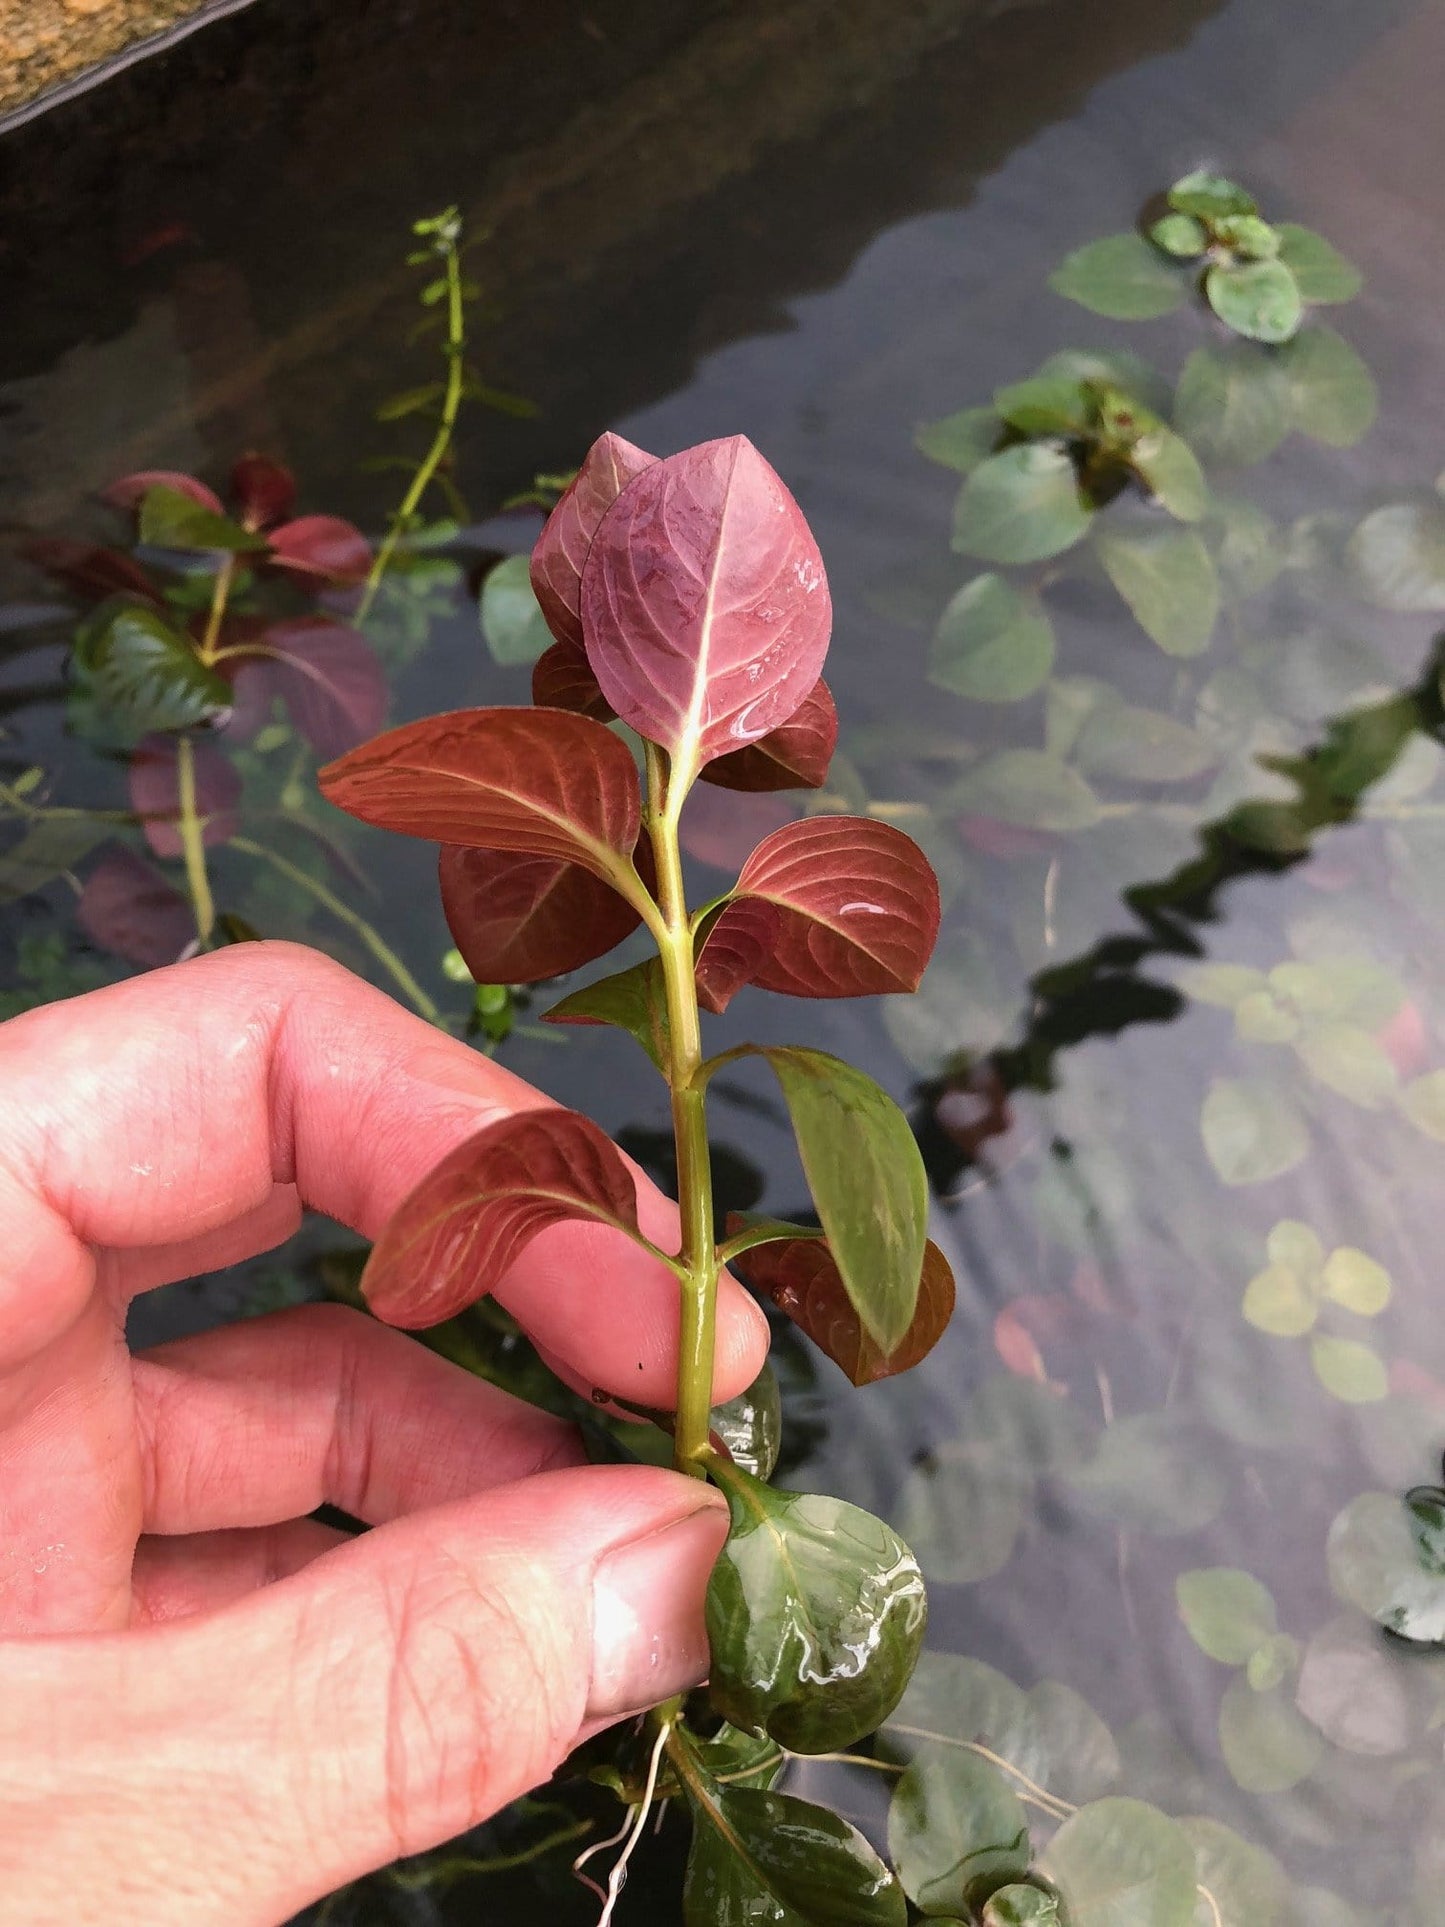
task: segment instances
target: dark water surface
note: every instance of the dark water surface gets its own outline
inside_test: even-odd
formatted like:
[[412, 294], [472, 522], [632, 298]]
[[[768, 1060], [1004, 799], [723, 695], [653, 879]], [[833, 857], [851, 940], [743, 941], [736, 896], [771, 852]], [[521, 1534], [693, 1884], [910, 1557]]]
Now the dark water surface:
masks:
[[[477, 354], [494, 382], [537, 401], [533, 420], [471, 411], [458, 442], [470, 579], [537, 526], [495, 512], [537, 472], [571, 468], [604, 426], [659, 452], [736, 430], [750, 434], [795, 491], [824, 548], [838, 617], [829, 671], [845, 727], [828, 808], [871, 808], [921, 835], [946, 881], [946, 933], [920, 999], [883, 1008], [740, 997], [716, 1037], [821, 1043], [866, 1066], [911, 1108], [928, 1154], [961, 1306], [944, 1344], [911, 1378], [856, 1394], [791, 1350], [802, 1480], [884, 1511], [912, 1539], [931, 1581], [933, 1646], [988, 1662], [1022, 1686], [1063, 1681], [1108, 1725], [1078, 1723], [1091, 1782], [1228, 1824], [1285, 1866], [1291, 1899], [1228, 1921], [1445, 1923], [1445, 1660], [1384, 1641], [1362, 1609], [1361, 1497], [1431, 1480], [1445, 1436], [1445, 1333], [1439, 1313], [1445, 1104], [1427, 1078], [1445, 1064], [1445, 801], [1434, 634], [1445, 599], [1445, 535], [1392, 609], [1349, 566], [1351, 531], [1380, 503], [1411, 502], [1428, 523], [1445, 454], [1445, 146], [1434, 94], [1445, 57], [1445, 7], [1432, 0], [756, 7], [380, 5], [334, 11], [266, 1], [1, 143], [0, 520], [11, 531], [107, 533], [93, 491], [124, 470], [158, 465], [221, 477], [242, 446], [263, 446], [297, 467], [304, 505], [381, 528], [400, 478], [361, 465], [413, 443], [369, 417], [379, 397], [429, 376], [402, 259], [410, 217], [456, 200], [477, 242]], [[1380, 381], [1375, 427], [1345, 449], [1293, 434], [1267, 462], [1210, 476], [1268, 513], [1278, 580], [1228, 603], [1203, 654], [1161, 654], [1095, 570], [1065, 570], [1047, 592], [1059, 641], [1054, 690], [1008, 704], [968, 701], [928, 680], [931, 640], [944, 604], [982, 566], [949, 549], [955, 477], [917, 452], [914, 427], [982, 401], [1062, 347], [1131, 347], [1172, 380], [1213, 326], [1195, 307], [1141, 324], [1103, 321], [1048, 291], [1047, 275], [1071, 248], [1132, 223], [1145, 198], [1206, 161], [1247, 182], [1267, 212], [1323, 230], [1365, 271], [1364, 294], [1329, 315]], [[1244, 799], [1298, 795], [1257, 761], [1319, 745], [1335, 720], [1412, 691], [1414, 723], [1334, 827], [1275, 850], [1211, 844], [1206, 830]], [[67, 626], [20, 630], [14, 610], [56, 599], [38, 575], [4, 558], [0, 765], [46, 767], [54, 800], [116, 806], [120, 777], [65, 733], [58, 689]], [[502, 1061], [645, 1148], [668, 1123], [659, 1090], [626, 1040], [602, 1031], [508, 1039]], [[373, 835], [350, 840], [367, 888], [338, 882], [457, 1021], [466, 999], [439, 971], [448, 941], [424, 848]], [[464, 580], [442, 588], [427, 642], [397, 673], [393, 717], [527, 697], [527, 671], [488, 658]], [[415, 1892], [376, 1883], [332, 1920], [595, 1919], [561, 1870]], [[1207, 1656], [1180, 1618], [1179, 1576], [1226, 1567], [1262, 1583], [1284, 1636], [1255, 1667]], [[805, 1194], [787, 1134], [741, 1083], [713, 1109], [734, 1202], [797, 1214]], [[1147, 718], [1072, 743], [1066, 800], [1038, 801], [1058, 762], [1026, 764], [1008, 808], [973, 775], [988, 752], [1058, 745], [1063, 709], [1103, 690], [1184, 728], [1150, 759]], [[139, 1342], [319, 1290], [312, 1271], [278, 1261], [140, 1303]], [[63, 932], [52, 993], [120, 972], [78, 940], [66, 884], [5, 906], [0, 973]], [[271, 934], [299, 934], [374, 972], [348, 931], [219, 851], [217, 897]], [[788, 1783], [876, 1823], [881, 1776], [814, 1764]], [[1188, 977], [1193, 960], [1276, 971], [1232, 1017], [1216, 980]], [[619, 1919], [673, 1919], [670, 1887], [639, 1876]], [[731, 858], [776, 820], [772, 799], [742, 799]], [[1130, 907], [1124, 892], [1168, 881], [1207, 850], [1219, 871]], [[698, 816], [693, 852], [717, 855], [727, 827]], [[258, 837], [277, 784], [249, 768]]]

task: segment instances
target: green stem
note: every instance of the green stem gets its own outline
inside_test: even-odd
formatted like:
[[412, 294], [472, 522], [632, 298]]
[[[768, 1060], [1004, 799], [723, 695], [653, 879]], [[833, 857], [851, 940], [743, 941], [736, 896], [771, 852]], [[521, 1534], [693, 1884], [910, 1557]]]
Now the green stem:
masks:
[[458, 244], [451, 242], [444, 257], [447, 286], [447, 338], [444, 351], [448, 359], [448, 374], [439, 423], [433, 441], [410, 485], [375, 556], [354, 620], [357, 627], [363, 627], [372, 609], [378, 590], [397, 548], [448, 451], [463, 398], [465, 339], [464, 307]]
[[178, 738], [177, 753], [179, 820], [178, 826], [189, 892], [195, 918], [198, 940], [202, 947], [208, 944], [214, 928], [215, 910], [208, 875], [204, 841], [204, 824], [197, 812], [194, 749], [190, 736]]
[[219, 638], [234, 577], [236, 562], [234, 555], [226, 554], [215, 578], [206, 627], [198, 652], [201, 662], [212, 667], [219, 657]]
[[232, 837], [230, 848], [266, 862], [293, 883], [307, 892], [336, 918], [354, 931], [369, 951], [390, 975], [421, 1016], [434, 1025], [442, 1022], [439, 1008], [421, 987], [402, 961], [369, 922], [354, 911], [324, 885], [275, 851], [248, 838]]

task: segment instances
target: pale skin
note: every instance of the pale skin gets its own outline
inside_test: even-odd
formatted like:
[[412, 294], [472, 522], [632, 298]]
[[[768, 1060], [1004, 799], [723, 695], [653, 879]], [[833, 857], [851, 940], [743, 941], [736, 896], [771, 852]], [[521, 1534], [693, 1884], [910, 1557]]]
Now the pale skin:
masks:
[[[0, 1028], [0, 1895], [12, 1927], [144, 1922], [153, 1927], [269, 1927], [353, 1877], [454, 1836], [544, 1780], [580, 1737], [697, 1682], [706, 1664], [702, 1595], [726, 1526], [720, 1499], [694, 1480], [652, 1468], [587, 1466], [577, 1435], [351, 1309], [307, 1305], [131, 1356], [124, 1340], [125, 1307], [136, 1294], [282, 1244], [309, 1205], [373, 1237], [401, 1198], [453, 1145], [496, 1118], [549, 1100], [312, 952], [291, 946], [246, 944], [16, 1019]], [[677, 1279], [616, 1232], [578, 1224], [549, 1229], [519, 1258], [497, 1295], [564, 1376], [661, 1407], [674, 1399], [679, 1313]], [[766, 1322], [739, 1286], [721, 1281], [715, 1396], [744, 1390], [766, 1356]], [[667, 1250], [678, 1242], [675, 1207], [638, 1176], [642, 1230]], [[374, 1528], [352, 1539], [305, 1516], [326, 1500]]]

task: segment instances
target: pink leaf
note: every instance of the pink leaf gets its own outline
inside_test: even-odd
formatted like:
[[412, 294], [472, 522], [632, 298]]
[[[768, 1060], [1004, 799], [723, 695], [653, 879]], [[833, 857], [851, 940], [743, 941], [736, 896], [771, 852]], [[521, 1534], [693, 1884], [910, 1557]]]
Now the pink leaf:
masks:
[[532, 699], [536, 706], [562, 709], [606, 722], [613, 719], [614, 713], [602, 693], [583, 648], [559, 641], [547, 649], [534, 665], [532, 680]]
[[586, 651], [604, 695], [620, 717], [646, 738], [666, 748], [685, 780], [710, 760], [759, 740], [793, 716], [818, 681], [828, 643], [831, 609], [821, 556], [801, 512], [775, 472], [745, 437], [702, 444], [652, 464], [624, 488], [600, 525], [583, 570], [581, 605]]
[[782, 918], [776, 906], [759, 898], [744, 898], [726, 904], [700, 929], [695, 971], [698, 1000], [704, 1009], [721, 1015], [739, 989], [754, 979], [777, 944]]
[[583, 568], [599, 524], [623, 487], [657, 459], [609, 430], [594, 443], [572, 483], [553, 508], [532, 552], [531, 584], [548, 626], [558, 641], [582, 648], [583, 632], [580, 610], [580, 587]]
[[146, 969], [175, 962], [196, 935], [193, 913], [185, 898], [151, 865], [123, 847], [108, 851], [88, 874], [77, 907], [77, 919], [84, 934], [95, 945]]
[[314, 514], [285, 523], [269, 532], [270, 560], [274, 565], [299, 574], [320, 577], [337, 584], [358, 584], [366, 580], [372, 563], [372, 549], [360, 531], [351, 523], [335, 517]]
[[454, 1149], [406, 1198], [381, 1233], [366, 1267], [361, 1286], [375, 1314], [390, 1323], [416, 1329], [441, 1322], [496, 1288], [520, 1252], [544, 1229], [570, 1219], [591, 1219], [638, 1236], [635, 1183], [618, 1151], [593, 1122], [572, 1111], [545, 1109], [506, 1118], [487, 1127]]
[[[140, 819], [148, 843], [158, 857], [179, 857], [184, 851], [178, 824], [181, 812], [177, 739], [173, 736], [153, 735], [145, 739], [132, 754], [127, 777], [131, 807]], [[210, 742], [192, 739], [196, 812], [204, 821], [202, 834], [205, 845], [224, 844], [238, 828], [237, 808], [242, 788], [240, 776], [222, 753]]]
[[252, 531], [264, 529], [289, 517], [294, 506], [297, 492], [295, 478], [288, 468], [266, 456], [249, 451], [240, 457], [233, 467], [230, 480], [231, 492], [243, 526]]
[[439, 867], [442, 901], [450, 933], [474, 978], [481, 983], [524, 983], [562, 975], [602, 957], [639, 925], [639, 913], [601, 879], [578, 864], [549, 857], [443, 845]]
[[164, 487], [183, 495], [210, 512], [224, 516], [224, 506], [219, 497], [206, 485], [190, 475], [173, 471], [156, 470], [136, 472], [121, 478], [101, 491], [102, 499], [112, 506], [124, 509], [136, 509], [148, 491], [156, 487]]
[[726, 789], [741, 791], [773, 791], [800, 787], [819, 788], [825, 783], [838, 735], [837, 709], [827, 685], [821, 678], [792, 718], [750, 746], [718, 757], [701, 772], [703, 780]]
[[272, 623], [255, 642], [238, 645], [248, 651], [236, 661], [233, 685], [244, 722], [264, 719], [274, 695], [282, 698], [299, 732], [321, 756], [336, 757], [374, 733], [384, 719], [388, 701], [387, 676], [371, 648], [357, 631], [318, 614]]

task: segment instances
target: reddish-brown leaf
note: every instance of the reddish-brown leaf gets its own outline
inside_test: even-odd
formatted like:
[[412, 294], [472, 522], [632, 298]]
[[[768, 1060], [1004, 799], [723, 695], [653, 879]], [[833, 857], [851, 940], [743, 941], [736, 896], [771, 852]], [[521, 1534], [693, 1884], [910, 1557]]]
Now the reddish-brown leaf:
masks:
[[337, 584], [358, 584], [365, 581], [372, 563], [372, 551], [365, 537], [353, 524], [333, 516], [313, 515], [286, 522], [268, 532], [271, 563], [297, 574], [319, 577]]
[[818, 681], [828, 642], [832, 610], [821, 556], [799, 508], [775, 472], [745, 437], [701, 444], [648, 466], [625, 487], [599, 526], [582, 574], [581, 610], [586, 650], [604, 695], [621, 718], [646, 738], [663, 746], [688, 777], [705, 763], [760, 740], [795, 713]]
[[320, 789], [339, 808], [380, 827], [444, 843], [529, 854], [578, 863], [605, 878], [636, 845], [641, 819], [640, 787], [632, 758], [619, 737], [594, 720], [551, 709], [483, 708], [435, 716], [391, 730], [320, 770]]
[[548, 1227], [569, 1219], [594, 1220], [638, 1236], [635, 1184], [619, 1152], [593, 1122], [572, 1111], [546, 1109], [507, 1118], [483, 1129], [451, 1152], [404, 1200], [380, 1235], [365, 1269], [361, 1287], [374, 1313], [391, 1324], [417, 1329], [443, 1321], [496, 1288], [524, 1246]]
[[476, 981], [486, 983], [522, 983], [563, 975], [604, 955], [638, 926], [640, 915], [602, 879], [578, 864], [545, 857], [447, 845], [440, 852], [439, 874], [443, 907], [452, 938]]
[[185, 898], [159, 871], [129, 850], [117, 847], [107, 852], [88, 874], [76, 908], [77, 922], [93, 944], [145, 969], [174, 962], [197, 935], [193, 913]]
[[704, 1009], [721, 1015], [739, 989], [753, 980], [777, 942], [782, 918], [776, 906], [760, 898], [746, 898], [724, 905], [700, 927], [695, 968], [698, 1001]]
[[249, 451], [238, 459], [231, 472], [231, 493], [243, 526], [252, 531], [264, 529], [282, 521], [291, 514], [297, 494], [295, 478], [288, 468], [266, 456]]
[[[156, 734], [144, 739], [131, 756], [128, 772], [130, 806], [140, 819], [148, 843], [157, 856], [172, 858], [184, 854], [179, 825], [181, 810], [177, 738]], [[196, 813], [204, 820], [202, 835], [205, 845], [218, 845], [228, 841], [238, 827], [237, 810], [243, 785], [235, 768], [212, 743], [192, 739]]]
[[156, 589], [147, 574], [128, 555], [119, 551], [63, 537], [40, 537], [24, 543], [22, 551], [26, 558], [53, 578], [82, 597], [101, 599], [117, 593], [137, 595], [153, 602], [158, 600]]
[[714, 928], [713, 941], [726, 940], [730, 923], [744, 920], [747, 899], [760, 899], [776, 906], [781, 916], [776, 938], [750, 979], [765, 989], [817, 999], [916, 990], [936, 941], [940, 914], [938, 886], [932, 868], [916, 843], [892, 826], [864, 817], [820, 816], [783, 826], [759, 844], [742, 868], [734, 897]]
[[281, 697], [297, 729], [320, 756], [336, 757], [371, 735], [383, 722], [388, 700], [387, 680], [381, 663], [358, 631], [324, 616], [314, 615], [269, 624], [254, 640], [236, 645], [247, 652], [236, 659], [233, 681], [238, 708], [245, 718], [265, 717], [273, 697]]
[[826, 683], [821, 679], [789, 720], [751, 746], [718, 757], [701, 772], [703, 780], [734, 791], [774, 791], [800, 787], [819, 788], [824, 784], [837, 742], [838, 722], [836, 707]]
[[112, 506], [124, 509], [137, 509], [145, 495], [151, 488], [164, 487], [183, 495], [209, 511], [219, 515], [225, 515], [224, 506], [215, 492], [196, 478], [184, 473], [164, 470], [134, 472], [117, 480], [102, 491], [102, 499]]
[[[885, 1353], [865, 1331], [848, 1297], [826, 1241], [796, 1237], [754, 1246], [732, 1261], [733, 1268], [836, 1362], [856, 1387], [904, 1372], [919, 1363], [939, 1341], [953, 1312], [955, 1292], [953, 1273], [939, 1248], [931, 1241], [926, 1245], [916, 1311], [905, 1335], [893, 1351]], [[726, 1229], [730, 1237], [744, 1228], [746, 1220], [730, 1216]]]
[[559, 641], [547, 649], [534, 665], [532, 679], [532, 698], [535, 705], [560, 709], [606, 722], [613, 719], [614, 712], [602, 694], [583, 648]]
[[531, 560], [531, 582], [546, 623], [557, 640], [580, 649], [584, 640], [579, 601], [582, 571], [599, 523], [624, 486], [657, 459], [609, 430], [594, 443], [577, 474], [552, 511], [534, 547]]

